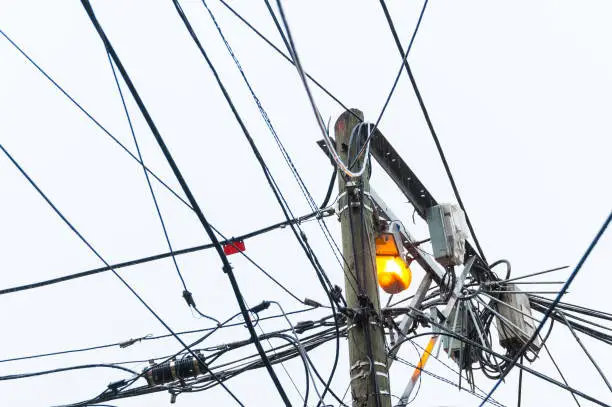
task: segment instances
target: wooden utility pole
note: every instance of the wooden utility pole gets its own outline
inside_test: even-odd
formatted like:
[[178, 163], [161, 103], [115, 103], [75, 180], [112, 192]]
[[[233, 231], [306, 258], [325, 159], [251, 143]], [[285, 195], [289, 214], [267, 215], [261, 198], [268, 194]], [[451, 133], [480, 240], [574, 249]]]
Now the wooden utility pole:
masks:
[[[375, 264], [375, 241], [372, 204], [369, 194], [369, 181], [371, 170], [368, 157], [364, 154], [351, 170], [360, 169], [365, 158], [368, 167], [361, 177], [351, 178], [339, 169], [339, 213], [341, 225], [343, 253], [346, 260], [345, 269], [345, 287], [347, 307], [355, 311], [354, 318], [349, 318], [348, 331], [351, 387], [353, 407], [391, 407], [389, 378], [388, 374], [383, 327], [381, 323], [379, 294]], [[345, 164], [351, 163], [361, 146], [357, 139], [363, 139], [355, 135], [351, 149], [351, 157], [347, 157], [349, 141], [353, 128], [363, 120], [363, 113], [356, 109], [342, 113], [335, 123], [336, 148], [339, 156]], [[366, 132], [367, 127], [363, 126], [361, 131]]]

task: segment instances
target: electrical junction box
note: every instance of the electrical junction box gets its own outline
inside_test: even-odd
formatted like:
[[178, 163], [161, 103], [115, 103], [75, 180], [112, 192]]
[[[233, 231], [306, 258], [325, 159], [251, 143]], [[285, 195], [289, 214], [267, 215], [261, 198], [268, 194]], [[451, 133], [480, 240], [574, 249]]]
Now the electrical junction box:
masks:
[[[446, 330], [452, 332], [457, 335], [463, 337], [468, 337], [470, 329], [473, 329], [473, 322], [463, 302], [459, 302], [453, 309], [444, 324]], [[450, 336], [442, 335], [442, 345], [444, 349], [455, 362], [463, 368], [471, 364], [471, 357], [466, 351], [466, 343], [459, 339]]]
[[[503, 286], [503, 291], [510, 291], [512, 292], [502, 293], [498, 297], [500, 301], [495, 301], [498, 313], [504, 318], [496, 317], [500, 344], [507, 349], [520, 349], [532, 336], [536, 329], [536, 321], [532, 318], [532, 314], [528, 296], [520, 291], [516, 285], [510, 284]], [[536, 353], [540, 347], [540, 340], [537, 336], [534, 341], [530, 344], [529, 349]]]
[[437, 261], [445, 267], [459, 265], [463, 264], [465, 253], [465, 243], [467, 236], [467, 230], [464, 213], [458, 206], [451, 204], [439, 204], [428, 209], [427, 214], [427, 219], [434, 256]]

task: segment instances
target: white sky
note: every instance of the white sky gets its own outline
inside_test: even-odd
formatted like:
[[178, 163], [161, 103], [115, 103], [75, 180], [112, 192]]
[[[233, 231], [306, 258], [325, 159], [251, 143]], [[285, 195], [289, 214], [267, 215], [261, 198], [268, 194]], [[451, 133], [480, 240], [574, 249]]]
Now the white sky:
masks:
[[[515, 276], [576, 262], [611, 209], [612, 55], [610, 50], [612, 6], [607, 1], [430, 1], [409, 59], [487, 259], [509, 258]], [[282, 215], [241, 132], [204, 61], [183, 26], [170, 1], [97, 1], [92, 2], [97, 16], [131, 76], [209, 221], [230, 237], [282, 220]], [[159, 253], [167, 249], [141, 168], [49, 83], [5, 39], [0, 37], [0, 141], [90, 242], [112, 263]], [[70, 282], [0, 297], [0, 359], [115, 342], [165, 331], [110, 272]], [[363, 110], [367, 120], [375, 121], [399, 66], [399, 57], [378, 1], [286, 1], [285, 7], [305, 69], [348, 105]], [[135, 151], [104, 50], [79, 1], [0, 1], [0, 27], [122, 142]], [[102, 265], [50, 209], [4, 156], [0, 158], [0, 289], [98, 267]], [[214, 0], [208, 1], [286, 147], [314, 197], [322, 201], [330, 174], [329, 162], [314, 143], [321, 137], [295, 70]], [[199, 0], [181, 2], [295, 214], [309, 211], [219, 36]], [[439, 201], [453, 201], [452, 192], [408, 79], [404, 74], [380, 128]], [[98, 394], [110, 382], [126, 376], [110, 369], [93, 369], [0, 383], [0, 406], [45, 406], [78, 401]], [[122, 274], [175, 331], [210, 327], [209, 322], [194, 318], [181, 297], [182, 288], [170, 259], [121, 270]], [[324, 296], [313, 272], [288, 229], [247, 241], [248, 253], [299, 296], [323, 300]], [[211, 251], [180, 257], [178, 263], [201, 310], [224, 320], [238, 309], [216, 254]], [[77, 364], [142, 359], [178, 351], [177, 342], [170, 339], [101, 351], [0, 364], [0, 375], [49, 369]], [[567, 330], [559, 324], [548, 343], [570, 385], [611, 404], [612, 396]], [[609, 256], [612, 240], [608, 232], [576, 279], [566, 301], [611, 312]], [[209, 242], [195, 216], [158, 184], [155, 188], [175, 249]], [[237, 255], [230, 258], [249, 305], [268, 299], [280, 300], [287, 311], [301, 306]], [[267, 374], [262, 369], [231, 380], [228, 385], [248, 406], [281, 405]], [[135, 104], [127, 99], [146, 164], [178, 191], [179, 187]], [[475, 406], [478, 399], [426, 376], [415, 406]], [[419, 238], [427, 234], [422, 222], [412, 225], [410, 205], [377, 166], [371, 184]], [[525, 373], [522, 405], [573, 405], [570, 394]], [[262, 1], [231, 1], [237, 10], [278, 45], [282, 44]], [[409, 38], [423, 3], [391, 0], [387, 2], [404, 45]], [[316, 224], [303, 226], [332, 281], [342, 285], [342, 273]], [[177, 405], [233, 405], [226, 393], [218, 389], [178, 397]], [[168, 405], [168, 393], [111, 402], [120, 407]], [[516, 405], [517, 372], [513, 372], [494, 396], [505, 405]], [[610, 350], [586, 337], [582, 339], [608, 375], [612, 375]], [[321, 92], [315, 92], [321, 115], [334, 121], [343, 110]], [[333, 389], [342, 394], [349, 380], [345, 341]], [[391, 371], [392, 393], [400, 394], [412, 370], [395, 364]], [[311, 354], [323, 373], [329, 372], [334, 349], [331, 343]], [[214, 334], [209, 345], [247, 338], [247, 330], [241, 327]], [[544, 355], [532, 367], [558, 379], [550, 360]], [[304, 386], [303, 370], [298, 360], [286, 364], [299, 386]], [[299, 396], [280, 367], [275, 368], [293, 401], [299, 405]], [[454, 381], [458, 378], [433, 359], [427, 368]], [[477, 374], [477, 385], [487, 391], [494, 383]], [[405, 347], [401, 355], [414, 362], [417, 358], [413, 348]], [[423, 272], [415, 267], [413, 285], [406, 295], [414, 291]], [[338, 222], [330, 217], [331, 231], [340, 242]], [[286, 326], [279, 321], [261, 325], [268, 331]], [[547, 276], [555, 280], [567, 278], [568, 270]]]

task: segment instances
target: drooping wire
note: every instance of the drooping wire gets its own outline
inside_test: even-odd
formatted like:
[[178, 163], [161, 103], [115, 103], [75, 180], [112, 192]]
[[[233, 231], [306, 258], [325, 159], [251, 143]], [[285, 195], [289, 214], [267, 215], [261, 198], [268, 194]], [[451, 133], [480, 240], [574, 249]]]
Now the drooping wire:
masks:
[[[130, 130], [135, 145], [139, 160], [142, 164], [144, 174], [155, 208], [159, 220], [161, 225], [164, 236], [170, 252], [174, 253], [170, 238], [168, 234], [165, 222], [161, 212], [157, 198], [155, 193], [148, 173], [145, 168], [144, 161], [127, 106], [121, 87], [110, 53], [107, 52], [108, 59], [122, 104]], [[191, 293], [187, 287], [185, 280], [181, 272], [175, 254], [171, 256], [175, 269], [184, 289], [183, 296], [188, 306], [193, 308], [201, 317], [211, 320], [219, 324], [219, 320], [203, 313], [198, 309]]]
[[[46, 195], [15, 160], [4, 147], [0, 143], [0, 148], [13, 164], [61, 219], [97, 257], [100, 261], [101, 260], [108, 268], [109, 264], [99, 253], [70, 222], [59, 210]], [[110, 269], [113, 273], [145, 307], [169, 332], [177, 341], [199, 361], [201, 361], [202, 365], [206, 368], [206, 364], [195, 353], [194, 354], [182, 340], [171, 328], [143, 299], [131, 286], [125, 279], [113, 269]], [[241, 401], [217, 378], [220, 384], [226, 391], [239, 405], [243, 405]]]

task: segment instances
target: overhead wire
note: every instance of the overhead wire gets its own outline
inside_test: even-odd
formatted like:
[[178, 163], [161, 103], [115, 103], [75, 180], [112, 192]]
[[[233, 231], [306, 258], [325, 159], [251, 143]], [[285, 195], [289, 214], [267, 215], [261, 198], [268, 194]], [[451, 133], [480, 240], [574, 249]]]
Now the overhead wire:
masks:
[[22, 55], [48, 80], [83, 113], [101, 130], [108, 136], [132, 158], [145, 168], [147, 172], [157, 180], [167, 190], [186, 205], [192, 209], [188, 202], [176, 192], [165, 182], [151, 170], [147, 167], [123, 144], [88, 111], [53, 78], [16, 43], [0, 28], [0, 35], [4, 36], [15, 49]]
[[576, 333], [573, 328], [571, 323], [568, 321], [563, 312], [558, 312], [564, 320], [566, 325], [588, 358], [596, 369], [611, 392], [612, 392], [612, 387], [610, 383], [600, 367], [595, 360], [588, 351], [585, 346]]
[[109, 364], [103, 364], [100, 363], [96, 364], [91, 364], [71, 366], [67, 367], [59, 368], [48, 370], [35, 372], [23, 373], [0, 376], [0, 381], [4, 381], [27, 378], [70, 371], [77, 370], [97, 368], [108, 368], [120, 370], [133, 374], [137, 375], [138, 373], [130, 369], [121, 366]]
[[[601, 227], [574, 269], [568, 278], [562, 289], [545, 312], [543, 319], [527, 342], [520, 349], [510, 363], [510, 366], [506, 369], [485, 398], [485, 401], [494, 393], [513, 366], [516, 364], [519, 358], [538, 335], [544, 324], [553, 312], [560, 300], [562, 296], [573, 281], [599, 240], [606, 230], [612, 218], [612, 213], [609, 213], [606, 219]], [[484, 400], [481, 406], [484, 404]]]
[[[284, 160], [298, 185], [302, 194], [313, 212], [319, 211], [326, 205], [331, 193], [331, 187], [328, 191], [324, 204], [320, 207], [318, 206], [287, 151], [278, 134], [268, 114], [250, 82], [236, 54], [229, 43], [214, 14], [205, 0], [202, 0], [202, 3], [221, 38], [251, 95], [259, 111], [260, 115], [264, 121], [282, 155]], [[317, 216], [317, 220], [322, 231], [341, 267], [343, 266], [337, 254], [339, 252], [346, 265], [346, 260], [340, 251], [322, 217]], [[284, 204], [288, 208], [288, 204], [281, 193], [280, 195]], [[276, 188], [280, 190], [274, 181]]]
[[[402, 63], [396, 76], [393, 84], [390, 90], [373, 127], [370, 131], [365, 142], [368, 143], [372, 139], [378, 127], [396, 89], [402, 72], [404, 64], [407, 60], [409, 54], [419, 29], [429, 0], [425, 0], [422, 7], [416, 24], [409, 43], [403, 56]], [[368, 157], [368, 153], [365, 148], [366, 144], [364, 144], [355, 156], [354, 160], [358, 159], [365, 153]]]
[[[291, 57], [287, 55], [273, 43], [250, 23], [224, 0], [219, 0], [219, 2], [252, 31], [280, 55], [285, 60], [295, 66], [295, 64]], [[350, 112], [350, 109], [342, 102], [309, 74], [305, 72], [306, 77], [321, 90], [345, 110]], [[281, 36], [285, 42], [285, 35], [281, 35]], [[354, 116], [354, 113], [350, 113]]]
[[[277, 201], [287, 220], [293, 218], [291, 211], [284, 197], [259, 151], [229, 95], [208, 55], [205, 50], [178, 1], [179, 0], [173, 0], [173, 3], [182, 21], [195, 44], [204, 58], [233, 114], [252, 150]], [[335, 304], [331, 291], [333, 287], [326, 274], [309, 244], [303, 231], [297, 225], [289, 224], [295, 236], [314, 269], [322, 287], [328, 296], [332, 310], [335, 314]], [[335, 372], [336, 362], [332, 369], [332, 373]], [[337, 344], [337, 351], [339, 351], [339, 338]], [[300, 230], [299, 234], [296, 229]]]
[[[100, 261], [101, 260], [108, 268], [109, 264], [99, 253], [58, 209], [46, 195], [15, 160], [4, 147], [0, 143], [0, 148], [9, 159], [20, 172], [61, 219], [97, 257]], [[113, 273], [139, 301], [169, 332], [183, 347], [190, 351], [187, 346], [182, 340], [171, 328], [143, 299], [120, 274], [113, 269], [110, 269]], [[226, 391], [238, 404], [243, 405], [237, 397], [223, 383], [219, 382]], [[195, 353], [191, 352], [196, 359], [201, 360]], [[203, 366], [206, 367], [206, 363], [202, 361]]]
[[[115, 347], [128, 347], [139, 341], [153, 341], [167, 338], [173, 336], [170, 334], [162, 334], [164, 335], [146, 336], [138, 337], [138, 338], [100, 345], [81, 348], [70, 349], [39, 354], [29, 355], [7, 358], [0, 360], [1, 363], [40, 358], [44, 357], [55, 356], [74, 353], [78, 353], [104, 349]], [[243, 326], [244, 322], [237, 322], [239, 323], [217, 325], [213, 327], [175, 332], [178, 336], [198, 333], [215, 331], [219, 329], [241, 326]], [[298, 314], [314, 310], [314, 306], [306, 309], [290, 311], [286, 313], [289, 315]], [[282, 314], [265, 317], [261, 317], [260, 321], [276, 319], [285, 316]]]
[[[172, 245], [162, 213], [148, 173], [145, 168], [144, 161], [131, 119], [123, 93], [110, 53], [107, 52], [108, 59], [122, 104], [132, 137], [135, 145], [139, 160], [142, 164], [144, 174], [155, 208], [168, 247], [170, 253], [174, 252]], [[185, 280], [181, 272], [175, 255], [173, 253], [171, 257], [178, 276], [184, 289], [183, 296], [188, 306], [193, 309], [202, 317], [213, 321], [219, 324], [219, 320], [211, 316], [202, 313], [198, 308], [192, 294], [187, 287]]]
[[[0, 290], [0, 295], [2, 295], [41, 287], [88, 276], [112, 270], [138, 265], [171, 257], [172, 255], [177, 256], [215, 248], [213, 243], [208, 244], [200, 245], [187, 248], [145, 257], [98, 268], [88, 270], [34, 283], [3, 289]], [[311, 213], [294, 220], [279, 222], [247, 233], [233, 238], [220, 241], [220, 244], [227, 245], [233, 242], [246, 240], [286, 226], [292, 222], [301, 222], [315, 217], [317, 213]], [[222, 235], [218, 230], [214, 229], [218, 234]], [[285, 286], [284, 290], [289, 291]], [[277, 280], [275, 284], [280, 284]]]
[[473, 227], [460, 195], [455, 181], [435, 130], [426, 107], [407, 59], [388, 9], [384, 0], [379, 0], [396, 45], [403, 61], [402, 63], [407, 73], [431, 134], [441, 159], [455, 196], [459, 205], [463, 211], [465, 215], [467, 225], [478, 249], [480, 256], [485, 263], [487, 263], [484, 253], [477, 238]]
[[[501, 354], [489, 348], [484, 347], [480, 344], [462, 335], [457, 334], [448, 329], [443, 324], [438, 324], [430, 320], [429, 323], [430, 323], [445, 332], [424, 332], [412, 335], [395, 344], [390, 350], [390, 352], [405, 342], [422, 336], [434, 334], [445, 336], [459, 340], [465, 343], [488, 352], [505, 361], [511, 362], [512, 358]], [[515, 361], [515, 366], [539, 378], [557, 386], [567, 391], [575, 394], [598, 405], [605, 407], [609, 407], [609, 405], [602, 401], [594, 397], [588, 395], [576, 389], [566, 385], [538, 371]], [[483, 403], [492, 401], [490, 397], [483, 400]]]
[[82, 0], [83, 5], [102, 42], [114, 61], [140, 110], [181, 187], [203, 227], [214, 245], [222, 264], [222, 268], [228, 278], [250, 334], [272, 380], [284, 404], [289, 406], [290, 402], [283, 388], [267, 358], [256, 334], [245, 305], [244, 300], [231, 266], [221, 246], [187, 184], [150, 115], [129, 77], [113, 47], [96, 18], [89, 0]]

